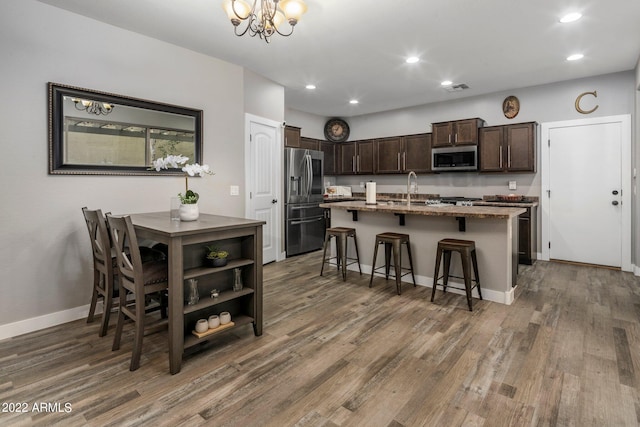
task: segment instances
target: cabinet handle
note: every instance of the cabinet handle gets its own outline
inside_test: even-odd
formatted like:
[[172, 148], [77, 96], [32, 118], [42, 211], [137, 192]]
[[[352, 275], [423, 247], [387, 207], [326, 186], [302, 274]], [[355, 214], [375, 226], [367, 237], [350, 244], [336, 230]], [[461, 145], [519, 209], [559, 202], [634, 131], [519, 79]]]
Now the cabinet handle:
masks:
[[503, 158], [502, 147], [500, 147], [499, 152], [499, 166], [502, 170], [503, 164]]
[[511, 159], [510, 150], [510, 146], [508, 146], [508, 168], [511, 168]]
[[406, 152], [404, 152], [403, 155], [403, 169], [406, 170]]
[[356, 173], [356, 156], [353, 156], [352, 159], [352, 172]]
[[358, 155], [356, 156], [357, 160], [357, 171], [360, 171], [361, 170], [360, 161], [360, 156]]
[[458, 135], [456, 132], [455, 137], [455, 142], [457, 145], [458, 139]]
[[401, 170], [400, 161], [400, 152], [398, 152], [397, 155], [397, 169], [400, 170]]
[[451, 134], [449, 134], [448, 137], [448, 143], [451, 144]]

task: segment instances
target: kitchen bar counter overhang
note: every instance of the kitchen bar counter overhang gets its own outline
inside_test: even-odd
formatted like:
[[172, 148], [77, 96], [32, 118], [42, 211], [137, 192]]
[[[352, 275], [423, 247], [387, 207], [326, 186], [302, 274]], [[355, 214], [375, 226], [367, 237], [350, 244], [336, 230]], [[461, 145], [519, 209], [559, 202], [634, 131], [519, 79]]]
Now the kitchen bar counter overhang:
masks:
[[[362, 200], [322, 204], [320, 206], [331, 210], [332, 226], [354, 227], [357, 232], [363, 273], [370, 273], [376, 234], [390, 231], [408, 234], [411, 240], [413, 261], [417, 284], [432, 287], [437, 243], [442, 238], [455, 238], [475, 241], [478, 255], [479, 272], [483, 295], [486, 300], [507, 304], [513, 303], [518, 264], [518, 228], [517, 224], [518, 216], [526, 210], [520, 207], [467, 206], [442, 206], [432, 207], [419, 202], [413, 203], [409, 206], [398, 204], [384, 204], [368, 205]], [[455, 255], [452, 259], [452, 275], [462, 276], [460, 259]], [[383, 278], [374, 280], [374, 286], [381, 286], [380, 281], [384, 282]], [[406, 263], [406, 256], [403, 252], [403, 258]], [[391, 293], [391, 281], [388, 285]], [[474, 292], [474, 298], [478, 295]]]
[[454, 205], [446, 206], [431, 206], [427, 205], [423, 202], [417, 202], [407, 206], [406, 202], [393, 202], [393, 205], [386, 202], [381, 202], [374, 205], [367, 204], [362, 201], [347, 201], [343, 202], [323, 203], [319, 207], [352, 211], [383, 212], [397, 214], [402, 214], [428, 216], [442, 216], [472, 218], [480, 218], [511, 219], [527, 211], [522, 207], [484, 206], [475, 205], [471, 206], [458, 206]]

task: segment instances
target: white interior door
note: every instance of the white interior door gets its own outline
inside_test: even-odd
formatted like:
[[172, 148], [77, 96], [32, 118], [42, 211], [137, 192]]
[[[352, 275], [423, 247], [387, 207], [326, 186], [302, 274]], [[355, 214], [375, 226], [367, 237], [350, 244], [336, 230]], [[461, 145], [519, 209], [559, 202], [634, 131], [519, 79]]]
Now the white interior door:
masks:
[[550, 127], [545, 135], [548, 158], [546, 192], [543, 196], [548, 222], [548, 259], [554, 259], [618, 267], [630, 267], [630, 240], [625, 236], [630, 234], [630, 225], [627, 221], [627, 210], [630, 219], [630, 198], [628, 194], [628, 184], [623, 182], [630, 165], [626, 165], [631, 153], [623, 157], [623, 150], [627, 145], [624, 140], [627, 135], [621, 120], [586, 120], [559, 126]]
[[281, 217], [280, 212], [280, 172], [281, 166], [280, 157], [280, 128], [279, 123], [258, 117], [247, 115], [247, 124], [249, 137], [247, 150], [249, 154], [247, 174], [249, 186], [248, 190], [247, 215], [251, 218], [265, 221], [263, 228], [263, 262], [268, 263], [278, 259]]

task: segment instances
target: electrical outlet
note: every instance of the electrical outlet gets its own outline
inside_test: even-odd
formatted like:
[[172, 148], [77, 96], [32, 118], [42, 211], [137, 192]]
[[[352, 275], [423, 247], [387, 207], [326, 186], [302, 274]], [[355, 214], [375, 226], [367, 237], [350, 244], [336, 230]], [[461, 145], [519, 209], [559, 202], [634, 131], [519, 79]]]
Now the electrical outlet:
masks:
[[231, 185], [230, 188], [230, 195], [233, 196], [238, 196], [239, 194], [239, 186], [235, 185]]
[[509, 181], [508, 186], [509, 190], [516, 190], [517, 188], [517, 186], [516, 181]]

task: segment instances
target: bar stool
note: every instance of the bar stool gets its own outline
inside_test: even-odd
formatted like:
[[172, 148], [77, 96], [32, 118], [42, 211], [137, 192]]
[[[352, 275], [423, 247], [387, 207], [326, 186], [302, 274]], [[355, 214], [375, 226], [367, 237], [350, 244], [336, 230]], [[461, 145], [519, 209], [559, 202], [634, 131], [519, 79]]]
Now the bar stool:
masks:
[[[404, 275], [411, 274], [415, 288], [416, 284], [413, 269], [409, 235], [391, 232], [384, 232], [376, 235], [375, 245], [371, 275], [369, 283], [371, 289], [374, 275], [378, 269], [385, 269], [385, 277], [388, 281], [390, 270], [391, 252], [393, 252], [394, 264], [394, 276], [398, 295], [401, 295], [401, 279]], [[385, 244], [385, 265], [375, 268], [379, 244]], [[406, 245], [409, 262], [409, 267], [402, 267], [401, 244]], [[402, 270], [407, 270], [403, 274]]]
[[[482, 300], [481, 287], [478, 272], [477, 259], [475, 245], [474, 241], [451, 239], [443, 239], [438, 242], [436, 259], [433, 285], [432, 290], [431, 302], [434, 301], [436, 286], [442, 286], [445, 293], [448, 285], [448, 281], [449, 277], [464, 279], [465, 288], [461, 288], [450, 286], [451, 288], [466, 291], [466, 294], [469, 310], [472, 311], [472, 289], [477, 288], [479, 299]], [[461, 257], [463, 272], [463, 277], [455, 276], [449, 274], [450, 269], [451, 253], [454, 251], [460, 253]], [[444, 269], [443, 276], [439, 276], [441, 257], [444, 257]], [[474, 278], [472, 280], [470, 268], [473, 265]], [[437, 283], [440, 278], [444, 279], [442, 284]], [[474, 281], [475, 285], [471, 286]]]
[[[346, 266], [357, 263], [361, 275], [362, 273], [359, 258], [358, 248], [356, 234], [356, 230], [353, 228], [341, 227], [333, 227], [326, 229], [325, 239], [323, 247], [323, 261], [320, 274], [322, 277], [325, 264], [337, 265], [338, 269], [342, 268], [342, 273], [343, 281], [346, 281]], [[351, 237], [354, 243], [356, 258], [351, 258], [347, 256], [347, 237]], [[327, 258], [326, 253], [327, 249], [330, 245], [330, 241], [334, 236], [336, 239], [336, 256]], [[331, 259], [336, 259], [336, 263], [331, 263]]]

